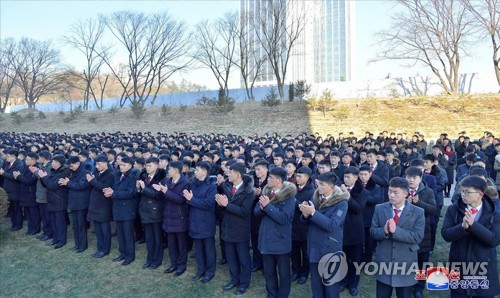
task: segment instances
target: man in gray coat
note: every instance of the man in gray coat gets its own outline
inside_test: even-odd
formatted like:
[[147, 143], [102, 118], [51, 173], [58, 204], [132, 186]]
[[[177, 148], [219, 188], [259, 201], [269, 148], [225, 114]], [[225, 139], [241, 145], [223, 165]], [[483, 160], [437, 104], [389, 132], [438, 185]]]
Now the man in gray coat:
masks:
[[51, 239], [53, 235], [53, 231], [47, 206], [47, 189], [38, 175], [38, 170], [41, 170], [45, 172], [50, 172], [52, 155], [49, 151], [44, 150], [40, 152], [38, 161], [41, 168], [34, 167], [30, 167], [29, 170], [38, 178], [37, 185], [36, 197], [36, 201], [39, 205], [41, 218], [42, 220], [43, 234], [35, 238], [44, 241]]
[[417, 253], [419, 249], [419, 244], [422, 240], [424, 236], [425, 223], [424, 210], [406, 201], [408, 194], [409, 184], [404, 178], [396, 177], [389, 182], [389, 202], [383, 203], [376, 206], [370, 231], [373, 238], [377, 243], [375, 255], [375, 259], [378, 265], [376, 292], [378, 298], [391, 297], [394, 287], [396, 291], [397, 298], [411, 297], [412, 287], [416, 282], [415, 277], [415, 272], [411, 272], [417, 263]]

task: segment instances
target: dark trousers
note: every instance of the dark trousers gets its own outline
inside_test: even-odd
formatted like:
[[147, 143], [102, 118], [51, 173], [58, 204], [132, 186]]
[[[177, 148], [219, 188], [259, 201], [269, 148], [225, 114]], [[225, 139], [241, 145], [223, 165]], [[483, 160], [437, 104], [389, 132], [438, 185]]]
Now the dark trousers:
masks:
[[97, 245], [97, 251], [104, 253], [105, 255], [109, 254], [111, 246], [111, 229], [110, 222], [102, 222], [94, 221], [94, 230], [96, 235]]
[[[290, 253], [284, 254], [263, 254], [263, 267], [265, 279], [267, 297], [281, 297], [285, 298], [289, 296], [291, 288]], [[279, 276], [279, 283], [278, 280], [278, 274]]]
[[437, 228], [440, 218], [440, 217], [442, 206], [437, 206], [438, 210], [438, 211], [437, 215], [433, 216], [433, 219], [431, 225], [431, 250], [433, 250], [435, 245], [436, 235]]
[[[418, 256], [418, 266], [420, 270], [425, 270], [428, 268], [423, 268], [423, 263], [429, 261], [429, 256], [430, 258], [429, 252], [419, 252], [417, 256]], [[425, 287], [426, 282], [422, 280], [419, 280], [413, 287], [415, 291], [422, 293]]]
[[134, 221], [134, 225], [135, 239], [137, 241], [141, 240], [145, 240], [145, 233], [144, 228], [141, 221], [140, 215], [137, 215], [137, 216]]
[[370, 231], [370, 227], [366, 227], [364, 228], [365, 234], [365, 240], [363, 248], [362, 259], [363, 262], [371, 262], [373, 258], [373, 254], [376, 247], [376, 242], [371, 236]]
[[292, 241], [292, 245], [291, 260], [292, 270], [293, 274], [297, 274], [299, 278], [300, 277], [308, 277], [309, 273], [309, 262], [307, 252], [307, 241]]
[[72, 210], [72, 223], [74, 238], [75, 246], [82, 250], [86, 250], [88, 246], [87, 231], [86, 209], [80, 210]]
[[50, 216], [50, 220], [52, 225], [53, 231], [53, 242], [57, 244], [60, 244], [65, 245], [67, 241], [67, 227], [66, 218], [67, 212], [68, 211], [64, 210], [63, 211], [59, 211], [49, 212]]
[[215, 275], [216, 265], [215, 237], [208, 237], [210, 238], [198, 239], [194, 239], [195, 254], [196, 258], [197, 266], [197, 275], [201, 276], [212, 277]]
[[10, 201], [10, 206], [9, 204], [10, 211], [11, 209], [10, 214], [11, 224], [13, 228], [23, 227], [23, 214], [22, 207], [20, 207], [20, 202], [18, 201]]
[[222, 226], [223, 225], [219, 224], [219, 242], [221, 254], [221, 258], [225, 260], [226, 259], [225, 242], [222, 238]]
[[48, 203], [40, 203], [39, 205], [41, 220], [42, 222], [43, 234], [49, 237], [50, 239], [53, 235], [53, 231], [50, 219], [50, 215], [47, 207]]
[[168, 247], [169, 255], [171, 266], [175, 267], [177, 272], [181, 272], [185, 271], [187, 263], [187, 232], [171, 233], [167, 233], [168, 237]]
[[314, 298], [336, 298], [340, 297], [340, 286], [339, 282], [335, 283], [330, 286], [326, 286], [323, 282], [322, 278], [319, 273], [318, 268], [318, 263], [310, 263], [311, 284], [311, 288], [312, 292]]
[[251, 234], [252, 254], [252, 267], [262, 267], [263, 263], [262, 259], [262, 255], [258, 249], [258, 238], [259, 234], [258, 231], [254, 231], [252, 230]]
[[225, 241], [226, 247], [226, 252], [227, 262], [229, 269], [232, 283], [239, 286], [239, 288], [243, 288], [245, 289], [249, 287], [251, 279], [251, 261], [249, 251], [249, 245], [248, 241], [242, 242], [231, 242]]
[[397, 298], [405, 298], [412, 297], [412, 288], [411, 286], [405, 287], [393, 287], [377, 280], [376, 287], [376, 297], [379, 298], [391, 298], [393, 290], [394, 289], [396, 290], [396, 294]]
[[164, 252], [163, 249], [163, 237], [162, 222], [155, 223], [148, 223], [144, 224], [145, 237], [147, 252], [147, 258], [146, 263], [152, 265], [159, 266], [162, 264]]
[[125, 262], [132, 262], [135, 258], [135, 252], [134, 229], [134, 220], [118, 221], [116, 221], [116, 226], [119, 245], [119, 252], [121, 256], [125, 257]]
[[350, 289], [358, 287], [360, 280], [360, 275], [356, 275], [356, 268], [353, 263], [359, 264], [361, 262], [363, 249], [363, 244], [357, 244], [355, 245], [347, 245], [343, 246], [343, 251], [346, 255], [348, 267], [348, 271], [346, 276], [342, 282], [344, 286]]
[[39, 233], [41, 229], [41, 222], [40, 211], [38, 205], [35, 207], [25, 207], [25, 212], [27, 219], [28, 227], [27, 232], [30, 233]]

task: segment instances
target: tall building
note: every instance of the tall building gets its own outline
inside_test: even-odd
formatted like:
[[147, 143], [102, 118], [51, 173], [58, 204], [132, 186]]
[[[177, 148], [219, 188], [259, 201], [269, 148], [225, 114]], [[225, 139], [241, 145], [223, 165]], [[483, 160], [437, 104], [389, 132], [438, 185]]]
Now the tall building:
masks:
[[[305, 12], [304, 28], [293, 48], [286, 74], [285, 83], [295, 82], [299, 80], [305, 80], [309, 83], [326, 83], [351, 80], [353, 76], [352, 56], [354, 36], [354, 1], [346, 0], [288, 0], [286, 9], [289, 14], [299, 14]], [[265, 57], [265, 52], [257, 37], [255, 30], [265, 30], [254, 23], [262, 16], [269, 16], [268, 5], [273, 2], [285, 0], [241, 0], [241, 16], [248, 16], [242, 19], [248, 31], [248, 36], [256, 57]], [[261, 72], [257, 75], [256, 85], [267, 85], [276, 84], [272, 66], [267, 62], [262, 65]]]

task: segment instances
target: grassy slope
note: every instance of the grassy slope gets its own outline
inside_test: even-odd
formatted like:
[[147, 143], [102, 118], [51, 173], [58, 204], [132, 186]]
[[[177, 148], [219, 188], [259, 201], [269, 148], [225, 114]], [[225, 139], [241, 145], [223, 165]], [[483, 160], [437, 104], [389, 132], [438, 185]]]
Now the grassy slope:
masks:
[[[411, 134], [417, 130], [430, 138], [437, 138], [441, 132], [447, 132], [453, 137], [463, 130], [473, 137], [479, 137], [485, 129], [500, 134], [500, 95], [482, 95], [464, 99], [453, 98], [371, 99], [350, 99], [339, 101], [337, 108], [346, 106], [349, 111], [345, 119], [339, 120], [336, 110], [328, 112], [325, 118], [321, 112], [308, 109], [305, 101], [285, 102], [283, 106], [271, 108], [261, 106], [259, 102], [249, 102], [237, 104], [235, 110], [225, 117], [214, 116], [206, 106], [189, 106], [185, 112], [181, 112], [178, 107], [172, 107], [166, 117], [161, 115], [161, 109], [157, 107], [149, 108], [145, 117], [139, 120], [133, 118], [130, 109], [121, 109], [118, 113], [113, 115], [106, 111], [87, 111], [72, 123], [64, 123], [58, 113], [47, 113], [47, 118], [43, 120], [38, 119], [16, 126], [6, 115], [0, 123], [0, 131], [37, 132], [66, 132], [70, 133], [83, 132], [148, 131], [210, 133], [234, 133], [243, 135], [270, 133], [276, 131], [283, 134], [289, 133], [295, 135], [304, 132], [317, 132], [324, 136], [329, 133], [336, 135], [340, 132], [354, 131], [358, 135], [363, 135], [366, 130], [377, 133], [386, 130]], [[95, 117], [96, 123], [89, 123], [90, 116]]]

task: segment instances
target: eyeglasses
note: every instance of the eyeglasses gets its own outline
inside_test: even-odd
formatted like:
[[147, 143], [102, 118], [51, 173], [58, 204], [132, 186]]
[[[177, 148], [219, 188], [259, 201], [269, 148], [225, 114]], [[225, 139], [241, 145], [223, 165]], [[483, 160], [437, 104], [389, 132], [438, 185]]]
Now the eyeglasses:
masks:
[[481, 193], [479, 192], [474, 192], [461, 190], [461, 192], [460, 190], [461, 195], [469, 196], [470, 194], [477, 193]]

